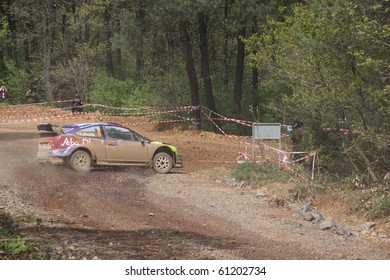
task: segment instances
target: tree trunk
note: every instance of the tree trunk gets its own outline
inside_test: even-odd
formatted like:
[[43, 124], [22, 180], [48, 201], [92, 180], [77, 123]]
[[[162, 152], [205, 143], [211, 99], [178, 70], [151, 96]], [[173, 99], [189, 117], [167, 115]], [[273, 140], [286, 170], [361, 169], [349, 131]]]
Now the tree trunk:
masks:
[[104, 15], [104, 21], [105, 25], [104, 30], [104, 36], [106, 48], [106, 65], [108, 74], [112, 77], [114, 75], [113, 62], [112, 44], [111, 41], [112, 34], [111, 27], [111, 22], [112, 4], [108, 4], [108, 5], [105, 10]]
[[[206, 100], [207, 105], [210, 110], [217, 113], [217, 111], [213, 93], [212, 81], [211, 79], [209, 67], [208, 51], [207, 46], [207, 35], [206, 16], [202, 12], [198, 13], [199, 34], [200, 38], [200, 42], [199, 47], [200, 47], [201, 63], [201, 72], [204, 85], [205, 94]], [[214, 126], [213, 128], [214, 132], [220, 133], [220, 130]], [[215, 124], [221, 129], [220, 121], [215, 121]]]
[[[122, 69], [122, 52], [121, 47], [116, 47], [113, 51], [113, 56], [115, 61], [116, 69], [115, 71], [117, 76], [121, 77]], [[121, 32], [121, 21], [120, 19], [116, 19], [115, 30], [115, 34], [116, 32], [117, 36], [120, 36]]]
[[233, 100], [233, 114], [235, 117], [239, 117], [241, 113], [242, 91], [243, 79], [244, 69], [245, 47], [244, 43], [243, 42], [240, 37], [240, 36], [244, 37], [246, 33], [246, 30], [244, 25], [239, 31], [239, 38], [238, 36], [236, 63], [235, 80]]
[[[88, 42], [89, 38], [88, 27], [88, 21], [86, 15], [82, 15], [80, 21], [81, 28], [80, 33], [79, 43], [83, 44]], [[82, 0], [82, 4], [81, 5], [86, 3], [86, 0]]]
[[138, 35], [136, 39], [137, 40], [136, 45], [136, 70], [135, 77], [136, 75], [136, 80], [140, 81], [142, 77], [143, 61], [143, 40], [145, 29], [145, 18], [146, 14], [145, 5], [144, 3], [138, 3], [137, 6], [135, 13], [136, 15], [136, 22], [138, 31]]
[[43, 59], [44, 63], [43, 77], [44, 83], [44, 87], [46, 92], [46, 96], [48, 101], [52, 101], [54, 100], [51, 76], [52, 57], [53, 45], [52, 23], [50, 18], [53, 12], [51, 3], [45, 3], [44, 6], [43, 16], [44, 22], [44, 55]]
[[[187, 21], [183, 19], [179, 19], [179, 24], [181, 39], [182, 48], [185, 58], [186, 64], [186, 68], [189, 81], [191, 93], [191, 101], [192, 105], [197, 107], [200, 105], [199, 98], [199, 90], [198, 83], [192, 51], [192, 47], [191, 40], [190, 36], [188, 32]], [[200, 109], [193, 111], [193, 117], [197, 120], [194, 122], [196, 129], [201, 129], [200, 114]]]
[[[252, 105], [255, 109], [255, 106], [257, 106], [259, 102], [258, 98], [259, 82], [259, 71], [257, 67], [252, 67], [252, 80], [251, 84], [252, 88]], [[257, 22], [256, 18], [253, 18], [252, 21], [252, 34], [256, 34], [258, 25]], [[256, 53], [257, 51], [253, 52]]]
[[223, 85], [225, 90], [229, 88], [230, 74], [229, 76], [230, 62], [229, 48], [228, 45], [229, 47], [228, 41], [229, 43], [228, 21], [229, 5], [230, 0], [225, 0], [224, 7], [224, 36], [223, 57], [223, 63], [222, 61], [223, 67]]
[[[14, 44], [16, 43], [16, 21], [14, 20], [14, 16], [10, 10], [11, 9], [7, 9], [7, 12], [5, 16], [7, 17], [8, 26], [9, 30], [9, 34], [8, 36], [11, 41], [11, 42], [7, 47], [7, 56], [17, 63], [18, 65], [18, 58], [16, 49]], [[10, 6], [12, 3], [12, 1], [8, 0], [6, 5]]]

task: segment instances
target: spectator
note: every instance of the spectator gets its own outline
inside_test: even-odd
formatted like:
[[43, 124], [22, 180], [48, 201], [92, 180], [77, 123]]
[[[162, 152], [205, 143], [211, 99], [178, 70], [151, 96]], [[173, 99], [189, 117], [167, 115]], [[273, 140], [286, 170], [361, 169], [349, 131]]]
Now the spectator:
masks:
[[27, 104], [28, 103], [37, 103], [38, 101], [38, 97], [37, 93], [33, 92], [31, 88], [27, 88], [29, 89], [27, 90], [25, 96]]
[[295, 120], [292, 127], [292, 132], [291, 130], [290, 136], [292, 147], [293, 152], [292, 156], [292, 160], [297, 160], [302, 157], [302, 154], [301, 154], [297, 152], [302, 152], [302, 143], [304, 140], [304, 134], [302, 130], [303, 124], [303, 123], [297, 120]]
[[5, 101], [8, 97], [8, 93], [7, 89], [4, 85], [4, 83], [0, 88], [0, 99], [1, 101]]
[[72, 101], [72, 111], [73, 113], [78, 112], [80, 113], [83, 112], [83, 103], [81, 97], [80, 98], [79, 94], [76, 94], [74, 99]]

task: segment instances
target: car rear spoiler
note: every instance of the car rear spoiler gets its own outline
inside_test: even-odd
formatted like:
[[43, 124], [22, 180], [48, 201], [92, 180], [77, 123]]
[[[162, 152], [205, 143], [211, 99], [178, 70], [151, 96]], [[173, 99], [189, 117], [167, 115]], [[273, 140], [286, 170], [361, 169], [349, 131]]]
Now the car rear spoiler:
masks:
[[61, 132], [60, 126], [51, 124], [49, 123], [41, 123], [37, 125], [38, 133], [40, 137], [43, 137], [56, 136], [62, 133]]

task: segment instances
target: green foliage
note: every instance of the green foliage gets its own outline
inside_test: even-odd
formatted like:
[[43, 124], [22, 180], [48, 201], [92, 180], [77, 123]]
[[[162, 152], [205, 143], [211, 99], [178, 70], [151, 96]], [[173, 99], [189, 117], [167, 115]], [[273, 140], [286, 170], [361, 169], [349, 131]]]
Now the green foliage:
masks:
[[239, 164], [231, 171], [231, 175], [236, 179], [240, 181], [242, 180], [246, 181], [250, 183], [257, 184], [267, 181], [276, 182], [285, 182], [295, 177], [289, 172], [276, 165], [271, 163], [258, 164], [248, 163]]
[[131, 80], [120, 81], [114, 78], [102, 75], [98, 75], [95, 80], [96, 81], [90, 95], [90, 103], [103, 104], [110, 106], [119, 107], [132, 107], [145, 105], [149, 105], [147, 97], [140, 87], [139, 87]]
[[0, 19], [0, 81], [1, 83], [5, 83], [5, 81], [3, 77], [6, 73], [5, 69], [4, 68], [4, 58], [2, 54], [5, 50], [6, 42], [6, 36], [8, 32], [8, 23], [5, 16], [1, 16]]
[[12, 104], [24, 103], [25, 99], [25, 93], [28, 87], [29, 83], [29, 78], [27, 72], [23, 69], [17, 67], [14, 62], [8, 60], [5, 61], [5, 68], [7, 71], [7, 75], [5, 79], [4, 83], [8, 91], [8, 102]]
[[390, 216], [390, 187], [385, 184], [376, 184], [368, 189], [363, 190], [359, 197], [354, 201], [357, 211], [362, 212], [368, 216], [373, 219], [379, 219]]
[[0, 27], [1, 25], [0, 34], [0, 43], [3, 43], [8, 32], [8, 23], [5, 17], [3, 15], [1, 18], [1, 22]]
[[370, 216], [375, 219], [382, 218], [390, 216], [390, 198], [385, 196], [381, 196], [383, 197], [378, 198], [375, 200], [370, 213]]
[[47, 245], [40, 242], [32, 241], [22, 234], [22, 231], [13, 227], [16, 222], [24, 222], [26, 223], [37, 222], [41, 220], [35, 215], [24, 214], [16, 221], [9, 213], [5, 212], [0, 212], [0, 250], [0, 259], [46, 259], [50, 258], [50, 253], [52, 249]]
[[22, 222], [29, 223], [34, 223], [42, 221], [34, 214], [25, 214], [25, 213], [18, 219]]
[[7, 251], [11, 254], [16, 256], [22, 254], [34, 251], [37, 244], [34, 242], [30, 242], [21, 237], [18, 237], [17, 239], [10, 241], [6, 241], [0, 242], [0, 248], [1, 248]]
[[9, 42], [6, 37], [10, 35], [8, 22], [5, 17], [1, 17], [0, 20], [1, 21], [0, 26], [1, 27], [0, 32], [0, 83], [5, 85], [7, 88], [9, 97], [8, 101], [12, 104], [18, 103], [22, 101], [24, 97], [24, 93], [27, 88], [26, 85], [28, 81], [27, 73], [25, 69], [17, 67], [16, 62], [4, 55], [6, 53]]
[[149, 66], [151, 71], [149, 78], [143, 86], [144, 94], [148, 101], [150, 105], [165, 106], [179, 106], [185, 104], [190, 104], [190, 96], [188, 88], [188, 78], [182, 74], [185, 70], [183, 64], [179, 63], [175, 63], [170, 69], [165, 70], [160, 66]]
[[85, 45], [80, 45], [77, 48], [78, 55], [73, 58], [64, 62], [63, 64], [58, 64], [52, 74], [54, 83], [56, 85], [54, 89], [56, 99], [63, 100], [73, 99], [76, 93], [88, 100], [90, 92], [94, 85], [94, 78], [97, 74], [99, 68], [97, 62], [99, 57], [103, 51], [103, 46], [101, 45], [91, 48]]
[[[246, 40], [247, 47], [252, 64], [262, 69], [268, 69], [273, 72], [272, 80], [279, 80], [291, 89], [284, 94], [281, 106], [289, 119], [299, 119], [303, 121], [309, 136], [307, 145], [316, 149], [321, 146], [324, 157], [330, 159], [327, 167], [334, 171], [339, 170], [362, 173], [368, 172], [372, 180], [378, 180], [389, 168], [389, 163], [384, 161], [382, 157], [388, 150], [388, 146], [378, 139], [388, 137], [389, 123], [385, 121], [389, 116], [388, 82], [390, 77], [389, 66], [390, 50], [387, 43], [389, 35], [389, 19], [383, 15], [390, 10], [382, 1], [365, 2], [341, 0], [334, 1], [318, 0], [305, 4], [294, 5], [293, 13], [280, 19], [269, 18], [264, 33], [259, 36], [255, 35]], [[364, 136], [359, 137], [351, 135], [341, 137], [336, 135], [331, 139], [323, 135], [321, 127], [343, 128], [359, 130]], [[347, 163], [348, 168], [340, 168], [339, 162]]]
[[31, 251], [34, 248], [35, 244], [30, 242], [27, 242], [24, 238], [19, 236], [15, 237], [11, 229], [12, 225], [14, 221], [10, 214], [6, 213], [0, 213], [0, 240], [4, 237], [8, 238], [4, 241], [0, 241], [0, 248], [4, 250], [13, 255], [17, 255]]
[[[200, 104], [206, 104], [200, 67], [198, 12], [205, 15], [208, 35], [207, 40], [208, 61], [216, 105], [221, 115], [232, 116], [234, 88], [242, 88], [241, 115], [237, 118], [290, 124], [295, 118], [305, 122], [307, 149], [322, 150], [320, 159], [330, 174], [342, 170], [341, 175], [355, 173], [369, 175], [371, 181], [379, 180], [389, 169], [387, 137], [390, 130], [389, 42], [390, 31], [388, 1], [377, 0], [369, 1], [358, 0], [268, 1], [245, 0], [241, 1], [191, 1], [169, 0], [128, 1], [120, 0], [60, 1], [54, 5], [48, 5], [41, 1], [16, 0], [0, 7], [3, 14], [0, 33], [0, 80], [8, 87], [12, 103], [24, 103], [24, 94], [28, 86], [40, 95], [40, 101], [72, 98], [78, 92], [87, 103], [98, 103], [122, 107], [145, 105], [172, 106], [189, 104], [191, 100], [181, 35], [178, 24], [183, 18], [187, 23], [199, 90]], [[235, 87], [237, 46], [237, 33], [246, 26], [246, 36], [247, 56], [242, 85]], [[322, 127], [342, 128], [359, 130], [361, 135], [323, 135]], [[248, 130], [229, 123], [224, 126], [228, 133], [247, 134]], [[213, 125], [206, 119], [203, 128], [211, 129]]]

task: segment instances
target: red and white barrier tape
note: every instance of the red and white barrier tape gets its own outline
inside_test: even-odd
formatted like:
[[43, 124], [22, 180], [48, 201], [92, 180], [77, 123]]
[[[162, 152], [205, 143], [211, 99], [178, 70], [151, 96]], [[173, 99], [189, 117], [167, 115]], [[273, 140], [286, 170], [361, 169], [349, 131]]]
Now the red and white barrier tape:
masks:
[[288, 164], [284, 163], [286, 164], [281, 164], [282, 167], [291, 172], [302, 179], [308, 182], [309, 183], [311, 183], [311, 180], [307, 178], [295, 170]]
[[[235, 122], [246, 126], [252, 127], [253, 123], [254, 122], [244, 120], [240, 120], [231, 118], [228, 118], [207, 108], [206, 107], [202, 107], [202, 109], [205, 109], [214, 114], [220, 117], [220, 119], [218, 120], [229, 121]], [[211, 119], [210, 117], [209, 119]]]
[[[136, 126], [141, 125], [159, 124], [164, 123], [168, 123], [181, 122], [186, 120], [161, 120], [159, 121], [150, 121], [144, 122], [132, 123], [128, 123], [128, 125]], [[191, 119], [187, 119], [188, 121], [193, 120]]]
[[113, 113], [105, 114], [107, 113], [102, 113], [102, 115], [115, 116], [125, 116], [144, 117], [149, 117], [162, 115], [167, 114], [175, 113], [179, 112], [183, 112], [192, 111], [192, 109], [190, 108], [185, 108], [181, 109], [176, 109], [167, 111], [149, 112], [151, 113], [145, 112], [128, 114], [124, 113], [123, 114]]
[[[245, 150], [236, 158], [236, 162], [248, 162], [263, 163], [269, 161], [274, 162], [308, 182], [310, 182], [310, 180], [291, 167], [291, 164], [302, 161], [308, 158], [314, 157], [317, 154], [314, 152], [310, 152], [307, 156], [291, 161], [290, 159], [290, 155], [299, 153], [300, 154], [305, 154], [308, 152], [290, 152], [275, 148], [271, 146], [267, 145], [262, 142], [259, 144], [254, 144], [246, 142], [240, 142], [245, 145]], [[267, 150], [273, 152], [274, 159], [272, 159], [272, 154], [270, 160], [265, 157], [261, 157], [261, 160], [256, 160], [258, 159], [252, 158], [254, 155], [248, 153], [249, 147]]]
[[[118, 107], [114, 107], [98, 104], [85, 104], [84, 107], [91, 107], [95, 108], [98, 107], [106, 109], [116, 110], [127, 111], [131, 111], [148, 110], [150, 111], [157, 110], [157, 108], [153, 106], [143, 106], [130, 108]], [[186, 105], [188, 106], [184, 106], [168, 107], [165, 109], [169, 110], [199, 110], [199, 106], [192, 106]]]
[[343, 129], [329, 128], [322, 128], [323, 131], [332, 131], [337, 132], [343, 134], [361, 134], [363, 135], [364, 133], [360, 131], [356, 130]]
[[24, 107], [29, 106], [42, 105], [46, 105], [62, 103], [70, 103], [74, 100], [61, 100], [57, 101], [45, 102], [36, 103], [20, 104], [10, 105], [15, 108], [16, 107]]
[[36, 132], [37, 127], [35, 126], [18, 126], [12, 127], [14, 126], [4, 125], [5, 126], [0, 125], [0, 129], [10, 129], [25, 130], [35, 130]]
[[59, 120], [63, 119], [65, 120], [69, 119], [84, 118], [84, 115], [82, 114], [77, 114], [72, 113], [63, 115], [49, 117], [35, 118], [26, 119], [7, 121], [0, 121], [0, 124], [14, 124], [30, 122], [46, 121], [51, 120]]
[[214, 121], [204, 112], [202, 111], [203, 113], [214, 125], [224, 136], [229, 137]]
[[60, 113], [64, 114], [64, 113], [68, 114], [70, 112], [63, 111], [63, 110], [61, 111], [54, 111], [37, 114], [26, 114], [20, 115], [4, 116], [5, 115], [1, 116], [0, 115], [0, 119], [12, 119], [23, 118], [27, 118], [43, 116], [58, 115], [58, 113]]

